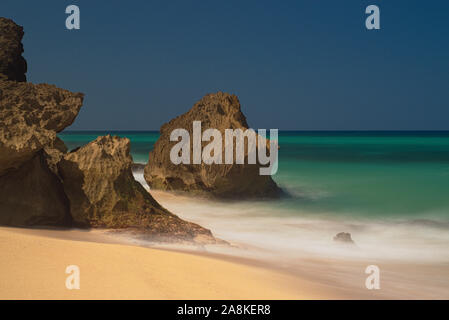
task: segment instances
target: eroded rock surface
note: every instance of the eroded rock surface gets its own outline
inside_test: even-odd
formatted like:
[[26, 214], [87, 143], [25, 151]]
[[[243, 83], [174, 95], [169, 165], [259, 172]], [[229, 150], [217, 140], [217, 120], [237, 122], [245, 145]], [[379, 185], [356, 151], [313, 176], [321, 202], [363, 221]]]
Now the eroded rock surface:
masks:
[[175, 238], [179, 240], [195, 240], [202, 237], [201, 242], [216, 243], [210, 231], [199, 226], [182, 220], [165, 209], [134, 179], [131, 168], [133, 163], [130, 154], [130, 141], [125, 138], [113, 137], [109, 136], [100, 137], [87, 145], [65, 155], [62, 161], [58, 164], [65, 191], [70, 201], [72, 216], [75, 224], [82, 226], [88, 226], [114, 228], [131, 228], [143, 232], [148, 236]]
[[22, 57], [23, 47], [21, 41], [24, 35], [23, 28], [12, 21], [12, 20], [0, 17], [0, 74], [4, 74], [7, 79], [22, 82], [26, 81], [26, 77], [27, 65], [26, 60]]
[[46, 84], [34, 84], [25, 82], [26, 63], [20, 54], [24, 51], [21, 42], [24, 30], [9, 19], [0, 18], [0, 220], [0, 224], [10, 226], [63, 226], [102, 227], [132, 230], [148, 237], [154, 237], [158, 240], [184, 240], [199, 243], [217, 243], [210, 231], [198, 225], [182, 220], [159, 205], [152, 197], [134, 178], [131, 171], [132, 159], [129, 153], [130, 140], [107, 136], [99, 138], [87, 145], [67, 154], [67, 148], [57, 134], [72, 124], [79, 112], [83, 102], [83, 94], [75, 93]]
[[56, 134], [73, 123], [82, 105], [83, 97], [82, 93], [75, 93], [46, 84], [35, 85], [30, 83], [12, 81], [3, 76], [0, 81], [0, 224], [14, 226], [71, 226], [71, 218], [68, 201], [58, 174], [56, 165], [67, 150], [63, 142], [57, 138]]
[[0, 175], [11, 169], [17, 168], [33, 157], [36, 153], [54, 143], [56, 139], [56, 134], [72, 124], [78, 114], [83, 102], [83, 94], [75, 93], [46, 84], [37, 84], [0, 80]]
[[[245, 155], [245, 164], [182, 164], [174, 165], [170, 159], [170, 151], [177, 142], [170, 142], [170, 135], [173, 130], [182, 128], [188, 131], [193, 138], [193, 131], [192, 126], [194, 121], [201, 121], [202, 131], [211, 128], [217, 129], [221, 132], [223, 140], [222, 145], [225, 149], [225, 129], [239, 129], [246, 130], [248, 126], [246, 118], [242, 112], [239, 100], [236, 96], [227, 93], [217, 92], [219, 93], [206, 95], [199, 101], [186, 113], [173, 119], [161, 127], [160, 131], [161, 135], [149, 156], [149, 161], [145, 169], [145, 180], [152, 189], [157, 189], [186, 192], [191, 194], [219, 198], [269, 198], [281, 196], [282, 192], [270, 176], [259, 175], [260, 164], [248, 164], [247, 153]], [[202, 142], [203, 147], [210, 142]], [[191, 143], [191, 157], [193, 148]]]

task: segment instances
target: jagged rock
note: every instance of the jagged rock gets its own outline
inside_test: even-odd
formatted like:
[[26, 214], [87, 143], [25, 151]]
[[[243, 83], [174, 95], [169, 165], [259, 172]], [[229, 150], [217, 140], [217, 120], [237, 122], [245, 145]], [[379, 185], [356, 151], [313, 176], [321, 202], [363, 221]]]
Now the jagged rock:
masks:
[[72, 124], [83, 104], [83, 93], [74, 93], [46, 84], [33, 84], [25, 82], [26, 61], [20, 56], [23, 50], [20, 41], [23, 35], [23, 30], [9, 19], [0, 18], [0, 220], [0, 225], [17, 226], [73, 226], [123, 228], [134, 230], [148, 236], [157, 236], [159, 240], [185, 240], [206, 243], [217, 243], [210, 231], [199, 226], [182, 220], [159, 205], [151, 196], [134, 178], [131, 171], [132, 160], [129, 151], [129, 140], [109, 137], [101, 137], [89, 144], [67, 154], [67, 148], [56, 134]]
[[139, 230], [149, 236], [173, 238], [180, 240], [193, 240], [201, 238], [203, 242], [216, 243], [210, 231], [195, 224], [184, 221], [166, 210], [134, 179], [131, 168], [133, 163], [130, 154], [130, 141], [125, 138], [113, 137], [109, 136], [100, 137], [90, 143], [65, 155], [58, 165], [66, 193], [70, 201], [72, 217], [76, 225], [113, 228], [130, 228]]
[[25, 74], [27, 70], [27, 65], [26, 61], [22, 56], [23, 50], [23, 46], [21, 42], [24, 34], [22, 27], [15, 24], [12, 20], [0, 17], [0, 74], [4, 74], [7, 78], [7, 79], [21, 82], [25, 82], [26, 78]]
[[33, 84], [25, 82], [26, 62], [21, 55], [23, 51], [21, 40], [23, 36], [23, 29], [12, 21], [4, 18], [0, 18], [0, 178], [0, 224], [12, 226], [54, 225], [67, 226], [71, 224], [68, 199], [65, 194], [62, 184], [57, 174], [56, 163], [65, 151], [63, 142], [56, 137], [56, 133], [61, 131], [72, 123], [80, 110], [84, 96], [80, 93], [74, 93], [46, 84]]
[[34, 156], [39, 151], [54, 144], [56, 140], [56, 133], [61, 131], [73, 123], [83, 103], [83, 94], [75, 93], [46, 84], [36, 84], [0, 80], [0, 176], [9, 170], [19, 167]]
[[52, 172], [59, 176], [58, 168], [57, 165], [68, 151], [67, 147], [62, 140], [58, 137], [56, 137], [56, 138], [53, 142], [46, 146], [45, 146], [44, 150], [46, 155], [46, 159], [48, 166]]
[[46, 160], [44, 151], [39, 151], [33, 158], [25, 163], [19, 168], [11, 171], [0, 177], [0, 224], [11, 226], [33, 226], [37, 225], [56, 226], [69, 226], [71, 222], [68, 200], [64, 193], [63, 186], [59, 179], [48, 167]]
[[[145, 169], [145, 179], [151, 188], [173, 191], [178, 191], [219, 198], [254, 198], [277, 197], [283, 193], [270, 176], [259, 175], [260, 164], [249, 164], [245, 153], [245, 164], [184, 164], [174, 165], [170, 159], [170, 151], [177, 142], [170, 142], [170, 134], [175, 129], [182, 128], [187, 130], [192, 138], [192, 127], [193, 121], [201, 121], [202, 131], [211, 128], [218, 129], [222, 134], [223, 142], [221, 146], [225, 147], [224, 134], [225, 129], [239, 129], [246, 130], [248, 126], [245, 115], [241, 112], [240, 102], [236, 96], [227, 93], [217, 92], [219, 93], [206, 95], [186, 113], [173, 119], [161, 127], [160, 136], [149, 156], [149, 161]], [[203, 148], [209, 142], [203, 142]], [[191, 142], [191, 157], [193, 147]]]
[[353, 241], [350, 233], [341, 232], [337, 234], [333, 239], [337, 242], [349, 244], [354, 244], [354, 241]]
[[79, 111], [83, 100], [83, 94], [74, 93], [45, 84], [37, 85], [29, 83], [11, 81], [2, 79], [0, 84], [0, 224], [14, 226], [53, 225], [67, 226], [71, 223], [68, 201], [61, 183], [58, 177], [56, 164], [66, 150], [62, 141], [57, 138], [56, 134], [72, 123]]

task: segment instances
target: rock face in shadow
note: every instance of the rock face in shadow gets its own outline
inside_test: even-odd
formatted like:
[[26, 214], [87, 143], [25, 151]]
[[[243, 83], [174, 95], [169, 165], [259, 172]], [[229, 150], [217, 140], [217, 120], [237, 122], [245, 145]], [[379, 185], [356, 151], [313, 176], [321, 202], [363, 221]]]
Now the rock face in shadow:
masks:
[[0, 81], [0, 224], [12, 226], [33, 226], [37, 225], [56, 226], [70, 226], [71, 222], [68, 201], [58, 174], [56, 164], [66, 151], [65, 146], [57, 137], [56, 133], [61, 131], [72, 123], [80, 110], [83, 100], [83, 95], [44, 84], [36, 85], [24, 82], [6, 81], [4, 76]]
[[21, 56], [23, 49], [20, 41], [23, 35], [23, 30], [9, 19], [0, 18], [0, 90], [0, 224], [12, 226], [71, 226], [71, 219], [68, 200], [57, 172], [56, 164], [66, 151], [65, 146], [57, 137], [56, 133], [61, 131], [73, 123], [83, 103], [83, 94], [75, 93], [46, 84], [34, 84], [25, 82], [26, 62]]
[[[188, 131], [193, 138], [193, 121], [201, 121], [202, 131], [211, 128], [217, 129], [221, 132], [223, 151], [225, 146], [225, 129], [239, 129], [246, 130], [248, 126], [246, 118], [242, 112], [239, 100], [236, 96], [227, 93], [217, 92], [219, 93], [206, 95], [199, 101], [186, 113], [173, 119], [161, 127], [160, 136], [149, 156], [149, 160], [144, 173], [145, 179], [151, 188], [172, 191], [180, 191], [195, 195], [218, 198], [269, 198], [278, 197], [283, 193], [270, 176], [263, 176], [259, 174], [260, 164], [248, 164], [247, 153], [245, 153], [245, 164], [191, 164], [173, 164], [170, 158], [170, 151], [177, 142], [170, 142], [170, 135], [173, 130], [182, 128]], [[193, 147], [191, 142], [190, 146], [192, 158]], [[203, 147], [210, 142], [202, 142]]]
[[167, 238], [175, 238], [179, 240], [195, 241], [201, 238], [201, 242], [210, 243], [216, 243], [210, 231], [192, 223], [186, 222], [169, 212], [157, 203], [151, 195], [134, 179], [131, 168], [133, 164], [130, 154], [130, 141], [125, 138], [113, 137], [109, 136], [100, 137], [86, 145], [65, 155], [58, 165], [66, 193], [70, 201], [71, 213], [75, 224], [81, 226], [88, 226], [112, 228], [132, 228], [143, 233], [148, 237]]
[[46, 160], [46, 156], [44, 151], [40, 151], [18, 169], [11, 171], [0, 177], [0, 224], [12, 226], [34, 226], [38, 225], [53, 226], [69, 226], [71, 222], [68, 200], [64, 193], [61, 181], [48, 167]]
[[183, 240], [204, 243], [216, 243], [210, 231], [199, 226], [182, 220], [159, 205], [152, 197], [134, 178], [131, 171], [132, 159], [129, 153], [130, 145], [129, 140], [109, 136], [101, 137], [87, 145], [69, 153], [57, 134], [73, 123], [81, 108], [84, 95], [80, 93], [75, 93], [46, 84], [34, 84], [25, 82], [26, 61], [20, 56], [23, 50], [20, 42], [24, 31], [11, 20], [0, 18], [0, 218], [0, 225], [25, 227], [30, 226], [65, 226], [125, 228], [159, 240]]
[[20, 82], [25, 82], [26, 78], [25, 74], [27, 70], [27, 65], [26, 61], [22, 56], [23, 50], [23, 46], [21, 42], [24, 34], [22, 27], [15, 24], [12, 20], [0, 17], [0, 74], [4, 74], [8, 79]]

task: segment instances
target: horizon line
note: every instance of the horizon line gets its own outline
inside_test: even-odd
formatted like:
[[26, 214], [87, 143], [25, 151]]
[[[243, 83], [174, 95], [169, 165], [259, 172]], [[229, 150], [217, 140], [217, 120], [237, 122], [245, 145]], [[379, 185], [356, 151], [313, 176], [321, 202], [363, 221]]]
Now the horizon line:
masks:
[[[363, 130], [365, 129], [359, 130], [344, 130], [340, 129], [336, 130], [332, 129], [321, 129], [316, 130], [316, 129], [311, 130], [305, 129], [306, 130], [290, 129], [277, 129], [281, 132], [445, 132], [449, 133], [449, 129], [445, 130], [429, 130], [425, 129], [411, 130], [373, 130], [369, 129]], [[79, 132], [104, 132], [108, 131], [113, 132], [160, 132], [160, 130], [144, 130], [122, 129], [80, 129], [78, 130], [64, 130], [58, 133]]]

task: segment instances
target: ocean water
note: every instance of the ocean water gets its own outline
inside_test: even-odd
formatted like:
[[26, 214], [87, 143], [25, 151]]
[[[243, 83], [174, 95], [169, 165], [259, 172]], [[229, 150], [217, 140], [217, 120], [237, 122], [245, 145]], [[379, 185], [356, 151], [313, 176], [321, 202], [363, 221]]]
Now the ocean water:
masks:
[[[274, 178], [292, 197], [275, 203], [284, 215], [295, 215], [299, 211], [316, 216], [332, 214], [336, 217], [355, 216], [361, 218], [379, 217], [390, 218], [411, 217], [418, 219], [449, 221], [449, 132], [279, 132], [279, 169]], [[60, 136], [70, 149], [82, 146], [100, 135], [111, 134], [129, 138], [131, 142], [131, 151], [134, 161], [138, 163], [147, 163], [148, 155], [159, 136], [158, 132], [61, 132]]]
[[[199, 224], [211, 230], [215, 236], [233, 244], [232, 248], [206, 248], [207, 251], [253, 259], [315, 279], [318, 274], [321, 284], [347, 288], [358, 294], [365, 294], [365, 269], [368, 264], [380, 265], [382, 274], [382, 294], [387, 298], [415, 298], [419, 296], [426, 298], [449, 297], [449, 132], [279, 132], [279, 170], [273, 179], [291, 195], [285, 199], [258, 201], [212, 201], [151, 191], [154, 197], [165, 207], [182, 218]], [[64, 132], [59, 135], [71, 149], [81, 146], [101, 135], [112, 134], [130, 138], [131, 152], [135, 162], [147, 163], [148, 155], [159, 135], [157, 132]], [[340, 245], [332, 239], [338, 232], [351, 232], [355, 246]], [[129, 236], [126, 240], [141, 245], [153, 245]], [[136, 179], [145, 185], [142, 172], [134, 172]]]
[[[327, 257], [348, 257], [366, 259], [392, 259], [449, 262], [449, 167], [449, 132], [279, 132], [279, 170], [273, 179], [291, 195], [285, 199], [265, 201], [223, 202], [183, 197], [170, 199], [154, 197], [168, 209], [183, 218], [200, 224], [212, 230], [216, 236], [244, 247], [250, 247], [274, 257], [281, 255], [291, 259], [304, 255], [321, 255]], [[129, 138], [131, 142], [131, 152], [135, 162], [146, 163], [148, 154], [159, 135], [155, 132], [64, 132], [59, 135], [70, 149], [82, 146], [100, 135], [111, 134]], [[332, 239], [335, 233], [349, 231], [360, 250], [349, 250], [335, 246]], [[143, 182], [142, 172], [134, 172], [138, 181]]]

